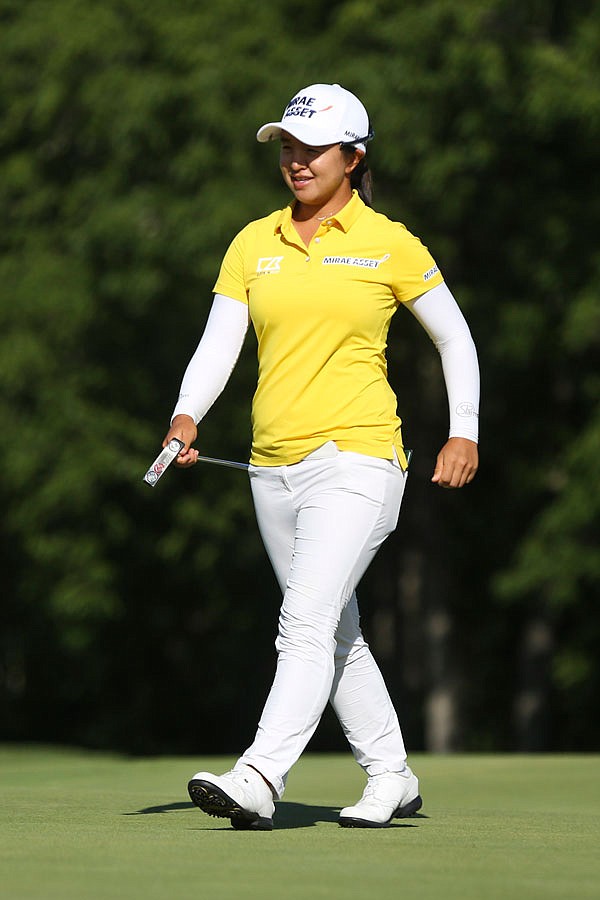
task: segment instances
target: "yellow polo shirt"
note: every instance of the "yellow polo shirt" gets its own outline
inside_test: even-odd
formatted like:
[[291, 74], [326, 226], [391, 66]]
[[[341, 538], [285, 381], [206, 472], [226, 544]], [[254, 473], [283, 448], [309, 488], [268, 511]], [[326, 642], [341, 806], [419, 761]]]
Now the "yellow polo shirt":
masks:
[[290, 219], [294, 203], [246, 226], [232, 242], [224, 258], [214, 291], [247, 304], [258, 341], [258, 382], [252, 406], [253, 439], [251, 463], [262, 466], [289, 465], [299, 461], [327, 441], [334, 440], [339, 449], [391, 460], [395, 448], [402, 465], [406, 467], [396, 398], [388, 382], [385, 352], [390, 320], [400, 303], [411, 300], [444, 281], [427, 248], [402, 225], [371, 209], [355, 193], [342, 210], [322, 223], [307, 248]]

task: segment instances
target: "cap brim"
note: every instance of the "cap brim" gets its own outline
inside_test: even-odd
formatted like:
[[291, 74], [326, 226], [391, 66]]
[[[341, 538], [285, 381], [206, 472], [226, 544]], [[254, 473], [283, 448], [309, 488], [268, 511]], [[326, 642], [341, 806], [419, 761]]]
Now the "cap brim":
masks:
[[280, 137], [282, 129], [280, 121], [276, 123], [268, 123], [262, 126], [258, 131], [256, 137], [259, 142], [266, 142], [277, 139]]
[[326, 146], [336, 143], [336, 139], [332, 140], [330, 136], [316, 134], [314, 128], [307, 128], [306, 121], [301, 120], [284, 123], [280, 122], [264, 124], [258, 131], [256, 137], [259, 142], [266, 142], [279, 139], [283, 131], [298, 140], [311, 146]]
[[[256, 137], [259, 142], [266, 142], [279, 139], [283, 131], [300, 141], [311, 146], [321, 146], [325, 147], [339, 142], [336, 140], [327, 139], [323, 136], [315, 135], [314, 130], [306, 134], [306, 124], [301, 120], [297, 122], [291, 122], [283, 124], [282, 122], [268, 123], [262, 126], [257, 132]], [[366, 154], [366, 147], [364, 143], [357, 143], [353, 145], [359, 150]]]

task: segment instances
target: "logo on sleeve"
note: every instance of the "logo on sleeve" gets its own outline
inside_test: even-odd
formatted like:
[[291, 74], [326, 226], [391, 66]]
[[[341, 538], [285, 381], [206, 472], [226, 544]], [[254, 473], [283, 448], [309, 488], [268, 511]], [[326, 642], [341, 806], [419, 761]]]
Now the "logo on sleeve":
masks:
[[462, 401], [457, 405], [456, 410], [457, 415], [464, 417], [479, 417], [477, 409], [473, 403], [468, 401]]
[[423, 279], [426, 283], [429, 280], [440, 271], [438, 266], [436, 264], [426, 272], [423, 275]]
[[260, 275], [276, 273], [280, 272], [280, 266], [283, 256], [278, 256], [274, 257], [269, 257], [259, 258], [257, 264], [256, 273]]

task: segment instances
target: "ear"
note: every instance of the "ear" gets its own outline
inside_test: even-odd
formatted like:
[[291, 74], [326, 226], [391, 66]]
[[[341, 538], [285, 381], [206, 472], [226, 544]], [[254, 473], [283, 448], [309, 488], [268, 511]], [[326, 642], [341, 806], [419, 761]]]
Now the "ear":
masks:
[[364, 151], [356, 148], [353, 152], [351, 158], [349, 155], [347, 164], [345, 170], [346, 175], [350, 175], [359, 164], [361, 160], [365, 155]]

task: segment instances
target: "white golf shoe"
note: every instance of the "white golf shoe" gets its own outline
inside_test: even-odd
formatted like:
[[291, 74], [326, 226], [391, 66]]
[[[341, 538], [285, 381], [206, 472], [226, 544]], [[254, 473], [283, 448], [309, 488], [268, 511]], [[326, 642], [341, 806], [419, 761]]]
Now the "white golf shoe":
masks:
[[343, 827], [353, 827], [372, 828], [389, 826], [393, 818], [403, 818], [415, 814], [422, 806], [422, 800], [419, 794], [418, 779], [407, 766], [402, 773], [389, 772], [369, 777], [366, 787], [361, 798], [356, 805], [342, 809], [339, 818], [339, 824]]
[[210, 816], [230, 818], [232, 826], [239, 830], [272, 830], [273, 824], [274, 803], [271, 789], [258, 772], [249, 766], [242, 764], [221, 776], [206, 772], [198, 772], [188, 783], [188, 792], [193, 803]]

